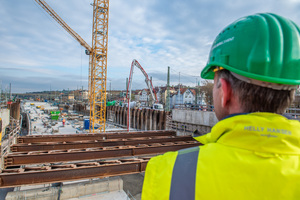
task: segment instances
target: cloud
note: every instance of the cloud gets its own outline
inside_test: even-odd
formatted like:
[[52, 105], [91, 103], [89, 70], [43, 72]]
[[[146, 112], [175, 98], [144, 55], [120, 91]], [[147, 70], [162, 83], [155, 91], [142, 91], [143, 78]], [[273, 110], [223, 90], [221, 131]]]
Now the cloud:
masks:
[[[113, 89], [124, 89], [129, 73], [132, 60], [137, 59], [149, 75], [153, 77], [154, 85], [166, 85], [167, 66], [171, 66], [171, 83], [176, 85], [179, 81], [179, 71], [181, 75], [181, 83], [189, 85], [195, 85], [201, 70], [206, 64], [211, 45], [214, 39], [223, 28], [238, 18], [260, 12], [271, 12], [279, 14], [291, 19], [300, 25], [300, 2], [296, 0], [230, 0], [226, 1], [218, 0], [193, 0], [187, 1], [175, 0], [171, 1], [150, 0], [112, 0], [110, 4], [108, 42], [108, 66], [107, 73]], [[75, 89], [82, 84], [87, 90], [89, 57], [84, 54], [84, 48], [50, 17], [33, 1], [0, 1], [0, 45], [0, 78], [4, 86], [11, 82], [13, 92], [48, 90], [50, 83], [54, 88]], [[92, 30], [92, 1], [70, 0], [53, 0], [47, 2], [69, 26], [79, 34], [91, 46]], [[133, 86], [140, 89], [146, 87], [143, 75], [136, 70]]]

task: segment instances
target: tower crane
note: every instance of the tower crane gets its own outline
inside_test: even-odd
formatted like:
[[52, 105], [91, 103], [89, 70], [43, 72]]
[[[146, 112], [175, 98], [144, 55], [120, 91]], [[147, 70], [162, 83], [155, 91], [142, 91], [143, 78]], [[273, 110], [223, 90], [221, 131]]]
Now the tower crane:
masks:
[[86, 48], [86, 52], [89, 56], [89, 94], [90, 116], [90, 132], [96, 133], [96, 126], [99, 126], [98, 132], [105, 132], [106, 99], [106, 91], [107, 69], [107, 54], [108, 32], [109, 4], [109, 0], [94, 0], [93, 7], [93, 20], [92, 43], [92, 47], [87, 44], [74, 30], [70, 28], [48, 4], [43, 0], [34, 0], [53, 18], [74, 38], [84, 47]]

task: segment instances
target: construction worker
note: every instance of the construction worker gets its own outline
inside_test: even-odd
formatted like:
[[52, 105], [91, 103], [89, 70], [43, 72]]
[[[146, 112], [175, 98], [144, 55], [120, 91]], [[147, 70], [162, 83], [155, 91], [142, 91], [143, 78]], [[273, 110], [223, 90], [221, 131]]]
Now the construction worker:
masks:
[[210, 133], [196, 138], [203, 146], [171, 152], [152, 158], [147, 164], [142, 194], [142, 199], [179, 199], [183, 200], [194, 199], [219, 199], [242, 200], [249, 199], [300, 199], [300, 122], [282, 115], [293, 100], [295, 91], [300, 82], [300, 28], [290, 20], [274, 14], [266, 13], [248, 16], [240, 19], [225, 28], [216, 38], [211, 48], [208, 62], [201, 73], [201, 77], [207, 79], [214, 79], [214, 86], [213, 91], [215, 114], [220, 121], [212, 128]]
[[63, 124], [63, 128], [65, 125], [65, 120], [66, 122], [65, 118], [63, 118], [62, 122]]

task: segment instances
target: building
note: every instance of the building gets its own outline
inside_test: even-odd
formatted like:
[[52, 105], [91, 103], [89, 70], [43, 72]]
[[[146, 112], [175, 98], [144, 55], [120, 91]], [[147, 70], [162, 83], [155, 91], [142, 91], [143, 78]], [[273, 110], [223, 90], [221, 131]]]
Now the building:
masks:
[[[166, 105], [167, 97], [167, 87], [160, 87], [160, 98], [159, 102], [165, 105]], [[170, 92], [170, 106], [171, 104], [171, 97], [175, 92], [176, 94], [176, 89], [173, 87], [171, 87], [169, 88]]]
[[205, 105], [205, 97], [203, 93], [202, 93], [198, 90], [191, 88], [179, 88], [176, 93], [170, 94], [170, 108], [175, 108], [181, 106], [192, 105], [196, 104]]
[[196, 93], [195, 89], [192, 89], [184, 88], [185, 90], [183, 93], [182, 98], [183, 98], [182, 102], [183, 100], [183, 104], [195, 104], [195, 101]]
[[133, 90], [132, 97], [133, 97], [132, 100], [134, 101], [138, 101], [136, 102], [140, 101], [140, 97], [142, 94], [142, 90], [135, 90], [134, 92]]
[[139, 96], [139, 100], [141, 104], [141, 106], [149, 106], [150, 94], [150, 93], [149, 89], [143, 89], [140, 94]]
[[84, 100], [88, 100], [89, 96], [88, 98], [88, 91], [82, 91], [82, 99]]
[[68, 100], [71, 101], [69, 100], [74, 100], [74, 93], [72, 94], [68, 94]]

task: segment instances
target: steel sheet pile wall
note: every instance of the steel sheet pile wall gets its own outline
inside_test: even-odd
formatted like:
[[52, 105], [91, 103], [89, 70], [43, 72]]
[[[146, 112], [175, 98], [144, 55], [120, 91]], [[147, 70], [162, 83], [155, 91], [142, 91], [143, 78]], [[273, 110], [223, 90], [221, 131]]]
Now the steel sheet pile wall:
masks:
[[[170, 115], [170, 112], [156, 110], [148, 109], [142, 109], [132, 108], [134, 109], [130, 109], [130, 114], [131, 122], [130, 127], [134, 129], [141, 130], [166, 130], [167, 126], [166, 125], [166, 120], [168, 115]], [[124, 127], [127, 126], [127, 109], [126, 107], [114, 106], [109, 106], [111, 107], [107, 107], [107, 121], [124, 126]]]
[[20, 100], [17, 100], [17, 101], [11, 104], [8, 104], [8, 108], [10, 109], [10, 116], [15, 119], [18, 120], [20, 119]]

